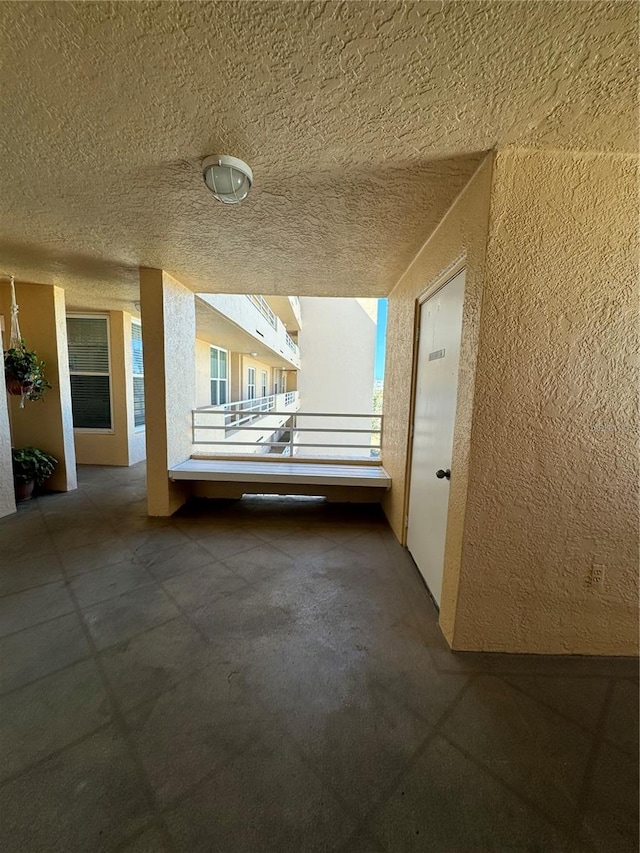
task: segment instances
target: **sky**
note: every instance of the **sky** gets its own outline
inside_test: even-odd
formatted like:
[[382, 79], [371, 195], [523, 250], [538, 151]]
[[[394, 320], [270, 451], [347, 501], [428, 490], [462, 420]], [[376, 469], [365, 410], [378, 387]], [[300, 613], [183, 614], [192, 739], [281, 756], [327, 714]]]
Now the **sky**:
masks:
[[387, 313], [387, 309], [388, 299], [378, 299], [377, 322], [376, 349], [375, 355], [374, 380], [383, 380], [384, 378], [386, 339]]

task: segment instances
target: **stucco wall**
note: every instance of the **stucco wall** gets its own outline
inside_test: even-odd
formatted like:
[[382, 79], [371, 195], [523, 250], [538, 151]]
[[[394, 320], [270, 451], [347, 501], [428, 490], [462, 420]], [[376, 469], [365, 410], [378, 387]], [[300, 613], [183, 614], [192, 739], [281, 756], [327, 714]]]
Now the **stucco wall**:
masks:
[[190, 487], [169, 481], [167, 469], [188, 459], [192, 451], [192, 413], [196, 398], [195, 357], [195, 295], [164, 271], [150, 268], [140, 268], [140, 293], [142, 316], [146, 411], [147, 424], [154, 426], [147, 430], [147, 491], [149, 516], [169, 516], [184, 503]]
[[[256, 382], [255, 397], [261, 397], [261, 376], [263, 369], [267, 374], [267, 396], [273, 394], [274, 369], [269, 365], [247, 355], [228, 351], [228, 402], [237, 402], [248, 398], [248, 367], [254, 367], [256, 372]], [[210, 343], [196, 338], [195, 345], [196, 373], [196, 407], [211, 406], [211, 386]]]
[[270, 323], [253, 302], [244, 295], [238, 294], [210, 294], [200, 293], [199, 298], [223, 316], [274, 352], [279, 354], [284, 360], [290, 362], [291, 369], [298, 369], [300, 365], [300, 357], [289, 348], [286, 343], [286, 327], [280, 318], [276, 317], [274, 326]]
[[[383, 461], [395, 481], [384, 506], [396, 534], [402, 536], [407, 438], [410, 415], [410, 374], [415, 299], [431, 285], [443, 281], [463, 265], [467, 270], [462, 349], [440, 625], [455, 649], [540, 653], [637, 654], [638, 484], [636, 437], [638, 433], [636, 343], [638, 240], [637, 162], [632, 157], [505, 149], [484, 163], [392, 293], [389, 308]], [[593, 569], [605, 571], [602, 584], [591, 583]]]
[[445, 282], [463, 265], [466, 269], [466, 284], [458, 393], [458, 404], [453, 453], [456, 476], [451, 480], [445, 576], [442, 594], [440, 624], [448, 639], [452, 641], [463, 535], [479, 324], [483, 285], [485, 253], [488, 224], [492, 161], [488, 156], [389, 296], [388, 308], [387, 345], [384, 393], [384, 425], [382, 461], [392, 478], [392, 487], [382, 505], [397, 537], [404, 542], [404, 529], [407, 456], [411, 418], [412, 365], [416, 300], [428, 289]]
[[[20, 283], [16, 287], [21, 333], [29, 348], [35, 350], [40, 358], [46, 362], [45, 375], [53, 387], [45, 393], [43, 400], [36, 403], [26, 403], [24, 408], [19, 407], [20, 397], [9, 397], [11, 431], [14, 447], [35, 446], [53, 455], [59, 461], [56, 470], [46, 484], [46, 488], [61, 491], [76, 489], [76, 464], [73, 437], [64, 291], [56, 286]], [[5, 318], [5, 328], [10, 329], [10, 285], [3, 285], [0, 292], [0, 309]]]
[[[106, 312], [109, 318], [110, 376], [112, 407], [112, 430], [108, 432], [74, 430], [74, 438], [78, 464], [87, 464], [111, 466], [128, 466], [145, 459], [145, 428], [136, 428], [134, 420], [131, 327], [131, 315], [121, 311]], [[69, 313], [90, 314], [94, 312], [78, 311]]]
[[[124, 466], [129, 465], [127, 403], [127, 375], [125, 369], [125, 347], [128, 342], [124, 333], [124, 312], [111, 310], [108, 314], [109, 321], [110, 371], [110, 385], [112, 405], [112, 429], [108, 432], [74, 430], [76, 456], [78, 464], [89, 464], [111, 466]], [[72, 313], [88, 313], [92, 312], [69, 312]]]
[[[304, 417], [304, 412], [371, 413], [373, 408], [373, 383], [376, 333], [376, 319], [369, 306], [354, 298], [338, 298], [304, 297], [299, 300], [304, 325], [299, 337], [301, 357], [301, 369], [297, 378], [297, 385], [300, 395], [300, 413], [296, 422], [300, 428], [313, 429], [319, 427], [353, 429], [371, 429], [371, 420], [363, 418], [316, 419]], [[365, 444], [370, 441], [370, 435], [312, 432], [300, 432], [299, 439], [301, 446], [297, 454], [307, 456], [366, 456], [368, 451], [359, 449], [314, 447], [310, 443]]]
[[[8, 415], [7, 395], [5, 391], [4, 385], [0, 385], [0, 518], [15, 512], [16, 508], [14, 496], [11, 451], [11, 438]], [[0, 349], [4, 349], [3, 333], [0, 326]]]
[[248, 399], [248, 369], [252, 366], [255, 370], [255, 398], [262, 396], [262, 389], [261, 385], [262, 371], [266, 371], [267, 375], [267, 397], [274, 393], [273, 378], [273, 368], [257, 359], [247, 355], [240, 355], [240, 389], [241, 399]]
[[[638, 210], [636, 162], [630, 157], [510, 150], [497, 155], [491, 194], [491, 216], [477, 375], [467, 515], [454, 642], [454, 648], [560, 653], [636, 654], [637, 648], [638, 517], [636, 320], [637, 316]], [[604, 566], [605, 579], [601, 586], [588, 585], [593, 566]]]
[[195, 345], [196, 371], [196, 407], [210, 406], [211, 402], [211, 389], [210, 376], [211, 372], [210, 351], [210, 345], [205, 341], [196, 338]]

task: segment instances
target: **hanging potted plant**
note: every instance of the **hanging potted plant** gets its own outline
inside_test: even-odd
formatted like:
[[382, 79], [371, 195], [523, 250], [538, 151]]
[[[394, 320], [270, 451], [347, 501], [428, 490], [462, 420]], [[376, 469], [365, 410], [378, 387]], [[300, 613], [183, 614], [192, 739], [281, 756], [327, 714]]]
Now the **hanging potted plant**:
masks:
[[4, 353], [4, 363], [6, 384], [9, 394], [21, 396], [20, 407], [23, 408], [25, 400], [37, 401], [42, 399], [45, 391], [53, 386], [44, 377], [45, 362], [39, 359], [36, 353], [28, 349], [20, 333], [18, 318], [19, 309], [16, 298], [15, 285], [15, 276], [11, 275], [10, 279], [11, 295], [11, 331], [9, 347]]
[[37, 401], [42, 399], [45, 391], [53, 386], [44, 377], [45, 362], [39, 359], [36, 353], [28, 349], [22, 338], [18, 344], [10, 347], [4, 353], [4, 364], [7, 389], [10, 394], [22, 396], [22, 406], [25, 399], [32, 401]]
[[41, 486], [54, 472], [57, 461], [54, 457], [34, 447], [12, 448], [12, 456], [15, 496], [18, 502], [30, 499], [35, 485]]

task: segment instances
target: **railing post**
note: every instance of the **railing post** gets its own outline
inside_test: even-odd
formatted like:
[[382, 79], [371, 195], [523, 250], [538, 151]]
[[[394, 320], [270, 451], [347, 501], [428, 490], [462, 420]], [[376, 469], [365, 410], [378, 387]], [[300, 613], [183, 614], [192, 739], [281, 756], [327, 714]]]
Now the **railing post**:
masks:
[[290, 457], [292, 458], [294, 454], [294, 438], [296, 423], [296, 413], [294, 413], [292, 417], [292, 424], [290, 432]]

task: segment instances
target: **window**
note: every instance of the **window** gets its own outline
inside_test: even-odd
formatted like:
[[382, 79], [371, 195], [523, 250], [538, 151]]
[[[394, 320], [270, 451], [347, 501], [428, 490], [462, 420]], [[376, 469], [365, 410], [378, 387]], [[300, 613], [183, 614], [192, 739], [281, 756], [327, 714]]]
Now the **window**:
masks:
[[227, 351], [211, 345], [210, 350], [211, 401], [211, 405], [222, 405], [228, 402], [227, 390], [228, 380], [227, 363], [228, 365], [228, 356]]
[[249, 367], [248, 370], [247, 398], [251, 400], [251, 399], [255, 399], [256, 392], [256, 388], [255, 384], [256, 380], [256, 371], [254, 367]]
[[111, 431], [112, 427], [109, 343], [109, 324], [107, 316], [91, 315], [80, 316], [70, 315], [67, 319], [68, 349], [70, 373], [73, 420], [74, 429]]
[[143, 348], [141, 322], [132, 318], [131, 332], [132, 334], [132, 358], [133, 392], [134, 422], [135, 427], [143, 427], [145, 423], [144, 373], [143, 362]]
[[267, 397], [267, 371], [263, 370], [261, 373], [261, 397]]

